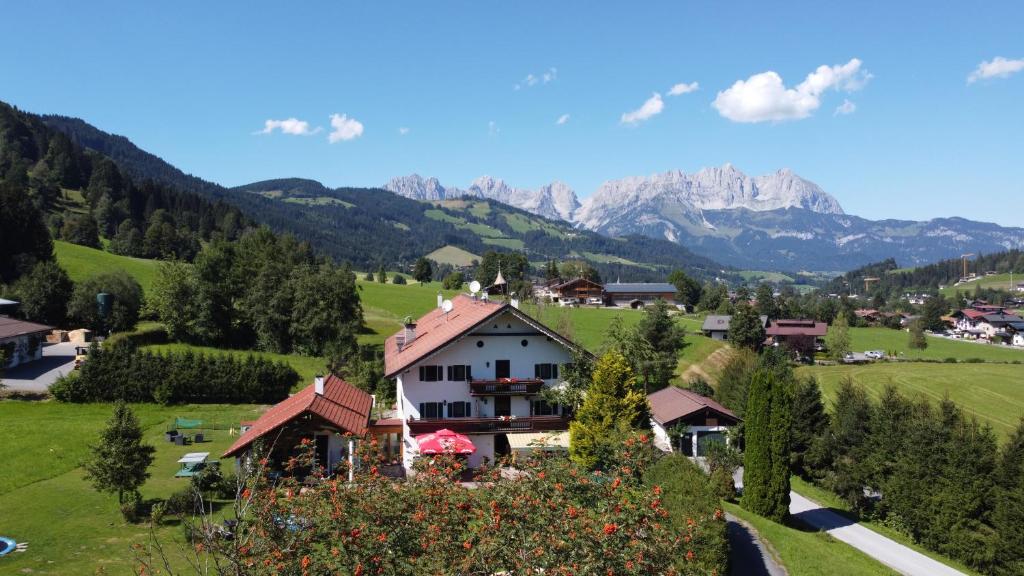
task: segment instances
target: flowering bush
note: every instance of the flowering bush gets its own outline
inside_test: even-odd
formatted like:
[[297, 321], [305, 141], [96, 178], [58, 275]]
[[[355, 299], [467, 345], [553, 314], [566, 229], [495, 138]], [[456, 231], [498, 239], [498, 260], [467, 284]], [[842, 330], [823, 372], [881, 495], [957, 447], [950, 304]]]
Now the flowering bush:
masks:
[[[229, 540], [209, 529], [196, 532], [214, 535], [195, 543], [214, 556], [223, 573], [263, 575], [368, 574], [712, 574], [700, 557], [702, 552], [696, 545], [707, 531], [719, 533], [724, 525], [720, 514], [693, 515], [685, 525], [673, 521], [663, 503], [663, 488], [643, 484], [640, 479], [650, 460], [650, 439], [633, 437], [624, 445], [617, 467], [597, 474], [579, 468], [568, 459], [538, 452], [516, 462], [515, 468], [487, 467], [476, 471], [473, 486], [456, 480], [465, 471], [463, 462], [449, 456], [419, 460], [417, 473], [408, 480], [394, 480], [379, 475], [373, 456], [364, 452], [354, 483], [348, 484], [339, 477], [285, 478], [272, 487], [259, 480], [241, 492], [238, 504], [239, 522]], [[372, 449], [372, 441], [361, 444]]]

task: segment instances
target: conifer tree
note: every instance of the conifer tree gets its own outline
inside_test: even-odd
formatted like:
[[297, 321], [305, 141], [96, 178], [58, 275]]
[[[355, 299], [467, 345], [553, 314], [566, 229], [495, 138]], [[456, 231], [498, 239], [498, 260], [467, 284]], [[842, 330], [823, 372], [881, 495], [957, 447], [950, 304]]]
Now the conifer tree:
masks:
[[744, 494], [742, 500], [743, 507], [762, 516], [780, 522], [788, 516], [789, 511], [792, 398], [789, 383], [767, 368], [762, 368], [755, 373], [751, 381], [745, 426]]
[[421, 257], [415, 262], [413, 273], [413, 277], [417, 282], [424, 283], [431, 282], [433, 275], [433, 270], [430, 262], [426, 257]]
[[734, 346], [756, 351], [762, 348], [765, 338], [765, 329], [757, 311], [746, 302], [740, 302], [736, 307], [729, 324], [729, 340]]
[[142, 430], [136, 417], [126, 403], [118, 402], [115, 406], [114, 412], [97, 444], [91, 447], [92, 456], [84, 465], [87, 473], [86, 477], [91, 480], [95, 489], [100, 492], [117, 493], [119, 503], [123, 503], [125, 494], [137, 491], [149, 476], [148, 467], [153, 463], [155, 447], [142, 443]]
[[379, 268], [376, 277], [377, 282], [382, 284], [387, 283], [387, 274], [383, 263]]
[[816, 379], [811, 376], [796, 380], [794, 388], [792, 409], [791, 458], [791, 466], [794, 472], [805, 478], [809, 478], [811, 472], [808, 460], [808, 455], [816, 439], [825, 433], [830, 422], [822, 400], [820, 388]]
[[851, 349], [848, 320], [845, 314], [838, 314], [833, 323], [828, 329], [826, 336], [826, 346], [828, 350], [829, 357], [836, 361], [842, 361], [845, 356], [850, 353]]
[[926, 337], [924, 333], [922, 324], [920, 320], [917, 320], [912, 322], [909, 328], [908, 345], [911, 349], [926, 349], [928, 345]]
[[627, 360], [618, 351], [609, 351], [597, 361], [593, 373], [593, 379], [574, 421], [570, 423], [570, 457], [580, 465], [589, 469], [606, 467], [612, 460], [618, 443], [629, 431], [649, 428], [649, 405]]
[[996, 477], [997, 486], [995, 507], [992, 520], [997, 534], [995, 556], [996, 566], [995, 573], [1001, 576], [1024, 574], [1024, 496], [1024, 419], [1022, 419], [1008, 442], [1003, 448]]

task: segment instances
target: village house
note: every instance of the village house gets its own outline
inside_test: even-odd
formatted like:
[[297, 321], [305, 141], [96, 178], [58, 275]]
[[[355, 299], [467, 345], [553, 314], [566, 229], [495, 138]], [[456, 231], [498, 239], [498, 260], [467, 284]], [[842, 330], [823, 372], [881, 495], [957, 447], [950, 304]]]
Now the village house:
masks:
[[713, 400], [677, 386], [670, 386], [648, 395], [652, 416], [651, 421], [655, 439], [655, 445], [667, 452], [677, 451], [686, 456], [703, 456], [709, 442], [722, 442], [728, 444], [727, 430], [741, 421], [734, 413]]
[[401, 458], [401, 423], [397, 420], [372, 421], [370, 417], [375, 401], [372, 396], [334, 375], [316, 378], [312, 384], [275, 405], [262, 414], [258, 420], [244, 423], [239, 437], [222, 457], [235, 457], [241, 466], [246, 462], [256, 441], [262, 440], [270, 470], [281, 471], [288, 460], [296, 454], [296, 448], [305, 440], [312, 443], [315, 462], [331, 473], [352, 456], [355, 440], [369, 434], [376, 437], [385, 458], [398, 462]]
[[556, 302], [564, 306], [569, 305], [580, 305], [584, 304], [599, 305], [604, 304], [604, 288], [601, 284], [585, 278], [576, 278], [550, 287], [551, 297], [552, 302]]
[[766, 343], [775, 346], [785, 345], [795, 348], [818, 348], [823, 346], [823, 341], [828, 329], [828, 323], [813, 320], [801, 319], [779, 319], [772, 321], [766, 329]]
[[[420, 450], [419, 439], [444, 429], [467, 436], [475, 449], [468, 459], [470, 468], [510, 452], [528, 439], [550, 432], [567, 430], [570, 414], [566, 407], [549, 404], [540, 397], [541, 390], [561, 384], [560, 367], [571, 362], [577, 346], [518, 309], [512, 302], [483, 301], [463, 294], [432, 310], [385, 341], [385, 376], [396, 381], [397, 407], [402, 426], [403, 464], [408, 471]], [[566, 435], [554, 435], [563, 442]]]
[[53, 327], [17, 319], [6, 316], [0, 316], [0, 350], [6, 362], [5, 367], [9, 368], [42, 358], [42, 346], [47, 334], [52, 331]]
[[[723, 341], [728, 340], [728, 333], [731, 320], [731, 316], [727, 315], [710, 315], [706, 317], [701, 329], [704, 335], [714, 340], [718, 340]], [[760, 318], [762, 327], [767, 326], [768, 320], [767, 316], [762, 315]]]
[[621, 283], [617, 282], [604, 285], [605, 301], [607, 305], [625, 308], [641, 308], [659, 299], [671, 304], [675, 305], [676, 290], [675, 285], [668, 283]]

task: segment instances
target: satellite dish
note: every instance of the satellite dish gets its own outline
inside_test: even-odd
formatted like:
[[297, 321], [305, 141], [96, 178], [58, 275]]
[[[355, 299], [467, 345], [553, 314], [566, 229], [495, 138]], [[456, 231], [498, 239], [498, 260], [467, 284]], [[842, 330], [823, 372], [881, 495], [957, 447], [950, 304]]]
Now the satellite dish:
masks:
[[450, 312], [453, 308], [453, 304], [451, 300], [444, 300], [442, 304], [442, 309], [446, 314]]
[[474, 294], [478, 293], [481, 289], [481, 285], [479, 281], [474, 280], [470, 283], [469, 288], [471, 293]]

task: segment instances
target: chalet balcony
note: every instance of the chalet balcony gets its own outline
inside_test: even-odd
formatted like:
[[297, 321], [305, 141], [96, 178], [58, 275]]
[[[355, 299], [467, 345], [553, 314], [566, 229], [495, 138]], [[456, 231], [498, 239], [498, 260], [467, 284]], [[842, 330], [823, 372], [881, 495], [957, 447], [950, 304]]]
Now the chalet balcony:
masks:
[[446, 429], [465, 434], [542, 431], [562, 431], [568, 429], [569, 418], [565, 416], [522, 416], [520, 417], [468, 418], [410, 419], [408, 423], [411, 434], [415, 435], [429, 433], [442, 429]]
[[502, 379], [484, 380], [479, 380], [475, 379], [470, 381], [470, 396], [522, 395], [531, 395], [539, 393], [544, 385], [544, 380], [535, 378], [524, 379], [500, 378]]

